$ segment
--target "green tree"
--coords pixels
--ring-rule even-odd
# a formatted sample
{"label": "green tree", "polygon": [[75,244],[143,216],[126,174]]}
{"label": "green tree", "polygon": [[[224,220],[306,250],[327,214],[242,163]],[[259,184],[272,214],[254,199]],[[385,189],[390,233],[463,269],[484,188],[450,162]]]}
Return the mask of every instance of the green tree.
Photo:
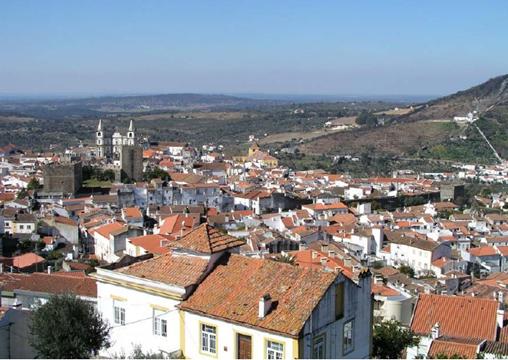
{"label": "green tree", "polygon": [[148,170],[144,173],[143,177],[145,181],[149,181],[153,179],[159,178],[165,181],[169,181],[170,177],[168,173],[160,168],[156,167],[152,169],[146,169]]}
{"label": "green tree", "polygon": [[24,188],[20,190],[17,195],[17,199],[22,199],[26,198],[29,195],[27,190]]}
{"label": "green tree", "polygon": [[363,111],[357,116],[356,123],[360,125],[365,125],[370,127],[372,126],[376,126],[377,124],[377,117],[373,114],[369,112],[365,111]]}
{"label": "green tree", "polygon": [[37,190],[41,187],[39,182],[37,178],[35,178],[35,177],[31,179],[27,186],[27,190]]}
{"label": "green tree", "polygon": [[374,325],[373,336],[373,352],[372,356],[376,358],[387,359],[401,358],[401,354],[404,349],[410,346],[415,346],[419,344],[419,339],[410,329],[402,327],[400,323],[394,320],[390,320]]}
{"label": "green tree", "polygon": [[399,267],[399,271],[403,274],[404,274],[412,278],[414,278],[415,274],[414,269],[412,268],[408,265],[402,265]]}
{"label": "green tree", "polygon": [[97,353],[101,348],[109,347],[109,327],[92,305],[72,295],[61,295],[50,298],[48,302],[33,311],[31,329],[32,338],[31,344],[36,351],[39,358],[89,358]]}

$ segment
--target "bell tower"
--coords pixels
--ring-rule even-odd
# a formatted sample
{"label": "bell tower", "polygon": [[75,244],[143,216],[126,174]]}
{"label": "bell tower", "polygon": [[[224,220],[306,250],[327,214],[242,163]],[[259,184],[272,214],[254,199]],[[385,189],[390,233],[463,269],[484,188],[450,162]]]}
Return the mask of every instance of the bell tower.
{"label": "bell tower", "polygon": [[127,145],[135,145],[135,129],[133,124],[133,120],[131,120],[127,134]]}
{"label": "bell tower", "polygon": [[102,121],[100,118],[99,121],[96,133],[96,143],[98,151],[97,150],[98,154],[99,157],[103,157],[105,156],[104,141],[104,135],[102,127]]}

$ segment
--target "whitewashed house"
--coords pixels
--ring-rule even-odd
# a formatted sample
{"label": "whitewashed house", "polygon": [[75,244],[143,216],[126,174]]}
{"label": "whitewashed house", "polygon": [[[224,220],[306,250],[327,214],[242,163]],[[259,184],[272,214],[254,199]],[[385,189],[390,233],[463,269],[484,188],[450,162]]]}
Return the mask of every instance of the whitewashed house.
{"label": "whitewashed house", "polygon": [[390,265],[397,267],[401,265],[407,265],[414,269],[416,274],[428,274],[432,269],[433,265],[433,261],[444,257],[447,258],[451,258],[451,248],[448,243],[440,243],[435,241],[410,237],[403,235],[391,238],[390,241]]}
{"label": "whitewashed house", "polygon": [[234,254],[244,241],[228,236],[205,223],[171,245],[169,253],[127,265],[115,264],[97,270],[98,292],[98,309],[113,326],[111,333],[112,348],[102,352],[102,356],[128,355],[135,345],[139,345],[143,351],[161,351],[167,354],[179,354],[193,359],[213,357],[223,359],[252,358],[256,359],[333,358],[365,358],[369,356],[372,323],[371,302],[371,277],[368,271],[362,272],[356,282],[341,273],[303,268],[266,259],[254,259]]}

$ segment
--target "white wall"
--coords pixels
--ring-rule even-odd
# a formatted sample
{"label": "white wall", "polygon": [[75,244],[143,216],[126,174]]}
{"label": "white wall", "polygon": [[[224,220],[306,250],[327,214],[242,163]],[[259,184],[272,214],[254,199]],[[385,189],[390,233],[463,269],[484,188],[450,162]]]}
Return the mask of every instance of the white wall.
{"label": "white wall", "polygon": [[265,341],[268,339],[282,343],[284,346],[284,351],[285,359],[291,359],[298,358],[298,348],[294,349],[294,342],[292,338],[260,331],[256,329],[233,324],[218,320],[198,315],[188,312],[184,312],[183,318],[185,333],[185,345],[184,354],[186,358],[196,359],[214,357],[200,353],[201,346],[200,341],[200,330],[201,322],[212,326],[216,326],[217,336],[217,357],[220,359],[237,359],[236,346],[236,334],[250,335],[252,339],[252,359],[266,359],[266,345]]}
{"label": "white wall", "polygon": [[[117,357],[122,354],[129,355],[135,345],[140,345],[143,351],[148,351],[157,352],[160,350],[170,353],[174,351],[178,351],[180,347],[179,318],[178,311],[175,307],[179,301],[115,285],[97,282],[98,298],[98,310],[109,323],[112,327],[111,332],[112,347],[106,350],[101,351],[101,356],[112,357]],[[153,312],[155,307],[165,308],[170,312],[162,316],[163,319],[167,319],[168,324],[167,337],[157,336],[153,334]],[[125,304],[125,321],[126,325],[122,326],[114,323],[114,314],[113,303],[115,297],[126,299]]]}

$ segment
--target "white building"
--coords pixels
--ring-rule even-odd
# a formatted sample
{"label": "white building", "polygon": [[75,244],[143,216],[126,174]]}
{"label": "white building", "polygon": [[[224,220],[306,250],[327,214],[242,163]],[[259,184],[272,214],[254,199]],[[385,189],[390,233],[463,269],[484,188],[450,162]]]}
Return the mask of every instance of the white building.
{"label": "white building", "polygon": [[414,269],[416,274],[424,274],[429,273],[432,269],[432,262],[443,257],[451,258],[451,247],[446,243],[441,243],[434,241],[421,239],[403,235],[403,236],[390,239],[390,265],[397,267],[401,265],[407,265]]}
{"label": "white building", "polygon": [[362,272],[357,283],[340,273],[313,270],[263,259],[253,259],[233,254],[243,241],[221,233],[205,223],[172,245],[170,253],[122,267],[111,266],[97,269],[98,291],[98,309],[113,326],[111,333],[112,348],[103,351],[102,355],[111,356],[130,353],[136,344],[144,351],[162,351],[167,354],[182,354],[187,358],[213,357],[218,358],[292,359],[297,358],[364,358],[370,355],[371,315],[370,272]]}

